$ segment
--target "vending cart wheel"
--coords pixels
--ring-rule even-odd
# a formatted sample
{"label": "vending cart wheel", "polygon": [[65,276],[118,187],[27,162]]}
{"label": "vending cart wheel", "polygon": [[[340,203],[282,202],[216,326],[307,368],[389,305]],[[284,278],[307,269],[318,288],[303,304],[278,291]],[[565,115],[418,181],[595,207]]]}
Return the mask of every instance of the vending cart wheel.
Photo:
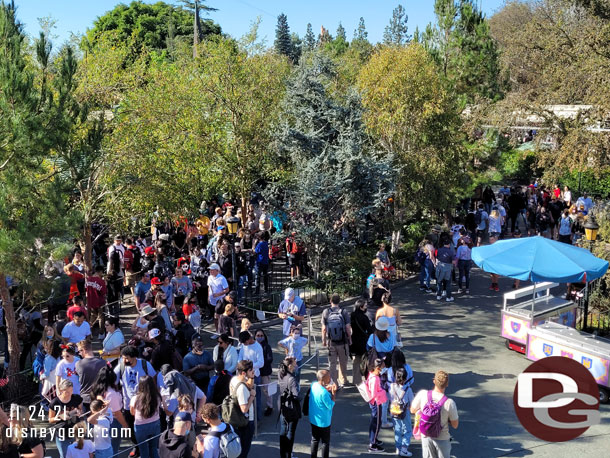
{"label": "vending cart wheel", "polygon": [[599,395],[600,403],[603,404],[608,404],[610,400],[610,393],[607,388],[604,388],[600,386],[599,389]]}

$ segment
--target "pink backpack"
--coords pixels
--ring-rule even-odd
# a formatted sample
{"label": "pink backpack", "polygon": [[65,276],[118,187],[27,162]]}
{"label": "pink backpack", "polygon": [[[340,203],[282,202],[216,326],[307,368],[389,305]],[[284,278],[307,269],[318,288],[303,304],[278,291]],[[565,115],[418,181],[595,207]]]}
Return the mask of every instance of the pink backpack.
{"label": "pink backpack", "polygon": [[427,397],[428,400],[421,410],[421,417],[419,427],[420,432],[426,436],[432,438],[437,438],[440,434],[442,429],[441,420],[441,413],[443,405],[448,398],[444,396],[437,402],[432,399],[432,391],[427,391]]}

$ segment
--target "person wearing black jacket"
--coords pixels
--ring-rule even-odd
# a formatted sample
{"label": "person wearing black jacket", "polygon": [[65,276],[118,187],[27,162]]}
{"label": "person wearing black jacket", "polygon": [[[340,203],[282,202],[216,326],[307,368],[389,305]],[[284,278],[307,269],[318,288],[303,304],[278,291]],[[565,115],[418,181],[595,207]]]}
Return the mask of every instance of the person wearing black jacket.
{"label": "person wearing black jacket", "polygon": [[525,204],[523,195],[518,191],[514,188],[513,188],[509,197],[508,198],[508,211],[509,217],[511,221],[511,233],[514,233],[519,213],[525,208]]}
{"label": "person wearing black jacket", "polygon": [[175,417],[173,429],[166,430],[161,436],[159,443],[159,456],[165,458],[191,458],[192,454],[192,450],[188,443],[187,435],[191,429],[192,425],[190,413],[185,412],[178,412]]}
{"label": "person wearing black jacket", "polygon": [[167,364],[172,365],[173,346],[169,341],[165,339],[163,335],[159,329],[155,328],[149,330],[149,336],[150,342],[153,346],[153,347],[150,353],[150,362],[155,371],[159,371],[163,365]]}
{"label": "person wearing black jacket", "polygon": [[352,313],[350,319],[352,327],[352,343],[350,346],[350,354],[353,358],[353,383],[358,386],[362,380],[362,376],[360,372],[360,364],[363,357],[367,353],[366,345],[368,338],[373,331],[373,328],[367,314],[367,301],[363,299],[358,299],[355,304],[355,309]]}
{"label": "person wearing black jacket", "polygon": [[190,323],[185,317],[183,313],[179,312],[173,317],[173,322],[176,333],[174,339],[175,347],[183,357],[189,352],[189,348],[196,331]]}
{"label": "person wearing black jacket", "polygon": [[298,420],[301,416],[299,400],[299,386],[294,374],[297,368],[297,363],[294,357],[287,357],[280,365],[278,373],[278,378],[279,392],[281,397],[286,392],[293,396],[297,402],[293,404],[297,411],[291,413],[297,418],[286,418],[283,413],[288,413],[282,404],[280,407],[280,415],[279,419],[280,427],[280,435],[279,439],[280,445],[280,458],[291,458]]}
{"label": "person wearing black jacket", "polygon": [[263,329],[256,330],[255,337],[256,341],[262,346],[264,359],[264,366],[260,368],[261,384],[263,385],[262,390],[265,396],[267,406],[264,412],[265,417],[271,415],[273,411],[273,397],[268,395],[268,386],[271,381],[270,377],[272,373],[273,353],[272,349],[268,342],[268,339]]}

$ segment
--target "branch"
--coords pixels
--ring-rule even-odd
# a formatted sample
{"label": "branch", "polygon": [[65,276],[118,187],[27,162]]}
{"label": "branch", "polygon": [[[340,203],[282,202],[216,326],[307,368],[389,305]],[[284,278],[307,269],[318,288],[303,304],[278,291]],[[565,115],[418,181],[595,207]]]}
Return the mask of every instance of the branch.
{"label": "branch", "polygon": [[16,154],[16,152],[13,152],[0,167],[0,171],[4,170],[8,164],[14,157]]}

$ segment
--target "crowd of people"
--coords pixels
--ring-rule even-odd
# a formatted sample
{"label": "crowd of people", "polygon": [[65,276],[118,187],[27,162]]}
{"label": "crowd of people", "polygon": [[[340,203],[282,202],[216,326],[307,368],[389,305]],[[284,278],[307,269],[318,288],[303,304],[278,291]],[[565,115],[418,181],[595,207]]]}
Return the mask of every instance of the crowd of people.
{"label": "crowd of people", "polygon": [[[308,414],[311,427],[311,456],[329,456],[332,414],[338,392],[355,385],[370,406],[369,452],[384,451],[379,435],[381,428],[394,428],[394,453],[411,457],[412,418],[422,426],[422,446],[425,457],[449,457],[449,425],[458,428],[457,405],[443,395],[450,377],[443,370],[436,373],[433,390],[413,395],[414,375],[401,349],[401,313],[393,306],[390,284],[396,273],[383,243],[373,260],[365,297],[356,301],[352,313],[341,306],[341,298],[335,294],[320,316],[321,343],[328,353],[329,368],[320,370],[306,392],[302,392],[303,352],[309,341],[304,323],[309,311],[296,290],[287,287],[276,313],[282,321],[282,338],[272,344],[263,329],[252,329],[251,314],[242,304],[247,289],[269,292],[269,269],[275,252],[269,242],[275,226],[263,209],[247,208],[246,224],[234,235],[228,235],[227,223],[233,216],[233,206],[223,205],[209,213],[202,211],[194,221],[182,219],[172,224],[153,225],[150,236],[115,237],[109,247],[95,249],[93,269],[87,270],[78,248],[64,264],[68,304],[50,306],[46,322],[39,311],[30,312],[20,363],[24,368],[34,348],[32,368],[40,380],[41,405],[48,411],[48,423],[56,430],[55,441],[61,458],[82,456],[113,457],[119,452],[122,437],[132,439],[131,456],[153,457],[220,456],[248,457],[256,420],[278,411],[280,456],[292,458],[298,420]],[[454,301],[452,283],[458,283],[457,294],[470,294],[471,248],[510,236],[537,234],[571,244],[582,232],[584,218],[594,205],[586,194],[574,202],[569,188],[548,190],[534,183],[525,189],[503,186],[497,194],[487,187],[465,216],[456,218],[446,231],[436,224],[416,253],[422,291],[435,292],[438,300]],[[292,280],[305,272],[306,250],[293,230],[284,243]],[[43,442],[30,439],[16,442],[2,439],[0,455],[42,457]],[[1,419],[3,431],[29,427],[16,404]],[[126,323],[122,310],[124,295],[131,295],[138,317]],[[285,354],[274,375],[273,346]],[[213,326],[215,347],[206,349],[207,325]],[[279,396],[275,403],[270,387],[277,382]],[[438,419],[423,415],[434,407],[439,413]],[[78,432],[91,430],[90,438],[75,438]],[[499,291],[497,278],[492,275],[490,289]]]}

